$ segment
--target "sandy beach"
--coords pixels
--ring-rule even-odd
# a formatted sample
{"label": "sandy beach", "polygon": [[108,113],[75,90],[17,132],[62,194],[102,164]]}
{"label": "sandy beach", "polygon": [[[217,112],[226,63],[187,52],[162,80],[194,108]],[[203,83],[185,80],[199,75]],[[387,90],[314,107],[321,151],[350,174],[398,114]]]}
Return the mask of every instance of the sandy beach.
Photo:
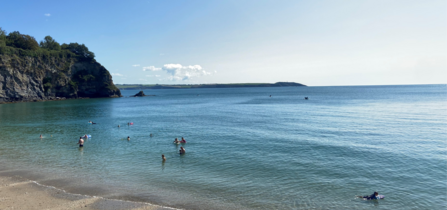
{"label": "sandy beach", "polygon": [[172,209],[143,203],[122,201],[90,196],[80,195],[67,193],[62,190],[47,186],[41,185],[36,182],[19,177],[6,177],[0,176],[0,210],[18,209],[22,209],[26,210],[37,209],[66,210],[76,209],[91,210],[105,209],[110,210],[120,209],[127,210],[157,210]]}

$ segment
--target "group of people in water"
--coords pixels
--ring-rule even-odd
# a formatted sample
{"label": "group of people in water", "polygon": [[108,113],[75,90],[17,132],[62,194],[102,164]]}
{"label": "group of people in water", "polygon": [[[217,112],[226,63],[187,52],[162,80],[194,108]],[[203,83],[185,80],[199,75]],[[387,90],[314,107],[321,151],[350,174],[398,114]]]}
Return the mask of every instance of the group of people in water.
{"label": "group of people in water", "polygon": [[[183,136],[179,142],[178,138],[174,138],[176,139],[172,142],[175,144],[185,144],[186,142],[186,140],[184,138]],[[180,154],[182,155],[186,153],[186,151],[184,147],[182,146],[181,146],[179,151],[179,155]],[[162,160],[163,162],[166,161],[166,158],[164,154],[162,154]]]}
{"label": "group of people in water", "polygon": [[[182,138],[179,142],[178,138],[175,138],[174,142],[172,143],[177,144],[182,144],[186,143],[186,141],[182,136]],[[181,145],[179,152],[181,154],[185,154],[186,152],[186,151]]]}
{"label": "group of people in water", "polygon": [[[89,135],[85,134],[85,135],[80,137],[77,144],[80,146],[78,147],[83,147],[84,143],[84,137],[85,139],[89,138]],[[187,143],[183,136],[182,138],[181,136],[181,140],[178,140],[178,138],[174,138],[176,139],[172,142],[175,144],[183,144]],[[186,152],[185,148],[182,146],[181,145],[179,152],[179,154],[185,154]],[[164,154],[162,154],[162,161],[166,161],[166,158]],[[96,124],[95,122],[89,121],[90,124]],[[131,122],[127,124],[129,125],[133,125],[133,123]],[[130,141],[130,136],[129,137],[128,135],[127,140]],[[150,137],[153,137],[153,135],[151,132]],[[41,138],[43,138],[41,134],[40,137]],[[117,126],[120,127],[120,125]]]}

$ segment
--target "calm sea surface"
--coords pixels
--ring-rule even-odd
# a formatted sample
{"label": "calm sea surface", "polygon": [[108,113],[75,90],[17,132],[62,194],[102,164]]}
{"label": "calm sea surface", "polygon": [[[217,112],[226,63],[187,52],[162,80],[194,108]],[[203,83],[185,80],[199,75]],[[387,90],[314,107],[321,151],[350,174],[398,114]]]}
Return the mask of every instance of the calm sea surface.
{"label": "calm sea surface", "polygon": [[[0,175],[19,174],[42,184],[56,187],[74,193],[103,196],[109,198],[146,202],[178,208],[193,209],[447,209],[447,85],[414,85],[406,86],[308,87],[197,89],[165,90],[144,90],[156,97],[74,100],[0,105]],[[355,196],[371,194],[375,191],[386,196],[385,200],[365,202]],[[180,146],[172,143],[173,139],[183,137],[187,140],[185,156],[177,154]],[[81,150],[77,145],[78,138],[86,133],[92,135]],[[123,91],[124,96],[135,94],[137,90]],[[165,164],[161,160],[161,153],[167,157]],[[87,124],[90,119],[98,124]]]}

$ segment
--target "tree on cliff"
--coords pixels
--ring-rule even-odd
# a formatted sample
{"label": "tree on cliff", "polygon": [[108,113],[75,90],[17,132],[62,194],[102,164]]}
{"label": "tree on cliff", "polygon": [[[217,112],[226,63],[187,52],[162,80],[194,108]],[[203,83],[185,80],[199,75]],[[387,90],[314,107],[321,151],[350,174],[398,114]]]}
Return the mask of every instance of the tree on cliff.
{"label": "tree on cliff", "polygon": [[0,46],[6,46],[6,31],[4,30],[2,30],[1,26],[0,29]]}
{"label": "tree on cliff", "polygon": [[69,43],[71,44],[64,44],[60,47],[62,47],[62,49],[67,49],[74,53],[83,57],[90,60],[94,59],[95,55],[93,52],[89,51],[87,47],[83,44],[73,43]]}
{"label": "tree on cliff", "polygon": [[35,50],[39,49],[39,46],[35,38],[29,35],[24,34],[20,34],[20,32],[16,31],[9,33],[7,37],[6,38],[6,45],[27,50]]}
{"label": "tree on cliff", "polygon": [[52,50],[57,50],[57,51],[61,50],[61,47],[59,43],[54,40],[51,36],[46,36],[43,41],[40,41],[40,47],[45,49]]}

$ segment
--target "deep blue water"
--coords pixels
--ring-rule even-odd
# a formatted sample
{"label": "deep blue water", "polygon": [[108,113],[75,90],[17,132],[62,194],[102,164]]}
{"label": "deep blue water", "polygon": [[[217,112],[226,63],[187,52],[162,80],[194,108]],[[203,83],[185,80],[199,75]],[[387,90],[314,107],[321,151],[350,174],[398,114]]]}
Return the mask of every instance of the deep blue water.
{"label": "deep blue water", "polygon": [[[0,105],[0,165],[4,171],[25,174],[36,181],[72,192],[128,200],[141,201],[188,209],[447,209],[447,85],[414,85],[409,86],[304,87],[144,90],[155,97],[75,100]],[[356,198],[356,195],[367,195],[375,191],[387,197],[382,201],[366,201]],[[180,146],[171,143],[176,138],[185,137],[188,143],[184,145],[187,153],[181,156],[177,153]],[[79,149],[76,144],[80,135],[91,134],[92,138],[87,140],[83,149]],[[124,96],[133,95],[139,91],[123,91]],[[165,154],[167,161],[161,162],[161,154]],[[89,120],[99,123],[94,125],[88,124]]]}

